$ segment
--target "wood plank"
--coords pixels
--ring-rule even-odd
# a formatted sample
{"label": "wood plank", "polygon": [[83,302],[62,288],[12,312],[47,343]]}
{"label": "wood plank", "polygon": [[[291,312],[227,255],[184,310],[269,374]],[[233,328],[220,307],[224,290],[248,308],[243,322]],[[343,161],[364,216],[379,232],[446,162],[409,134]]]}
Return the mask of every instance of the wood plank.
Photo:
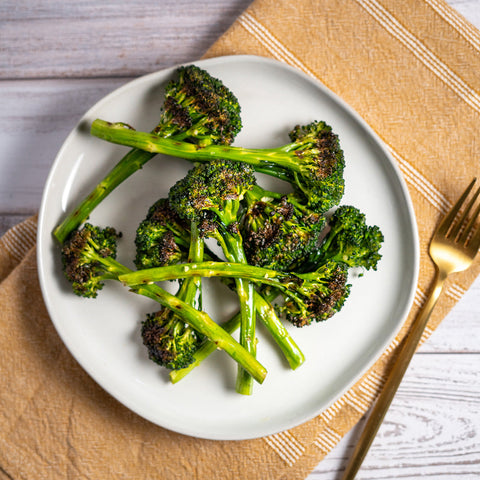
{"label": "wood plank", "polygon": [[[476,355],[444,355],[440,354],[426,355],[419,354],[415,357],[358,475],[358,480],[391,479],[416,480],[426,478],[451,480],[466,479],[479,479],[480,461],[478,454],[480,443],[480,386],[478,379],[480,357]],[[331,480],[344,466],[352,451],[363,424],[361,421],[316,468],[309,476],[307,480]]]}
{"label": "wood plank", "polygon": [[451,6],[467,19],[467,20],[478,28],[480,28],[480,10],[478,0],[447,0],[447,3]]}
{"label": "wood plank", "polygon": [[480,306],[478,300],[480,297],[480,277],[479,277],[446,318],[442,322],[425,344],[421,346],[419,352],[428,354],[445,352],[452,353],[480,353],[480,344],[478,340],[480,337]]}
{"label": "wood plank", "polygon": [[0,90],[0,103],[2,110],[0,117],[0,142],[2,146],[2,154],[0,158],[0,213],[16,212],[32,213],[39,209],[43,189],[48,173],[57,153],[68,134],[74,127],[86,110],[105,95],[127,81],[127,79],[95,79],[93,80],[48,80],[26,81],[3,81]]}
{"label": "wood plank", "polygon": [[0,51],[0,78],[83,77],[114,76],[135,76],[180,63],[198,59],[233,22],[238,15],[250,4],[252,0],[204,0],[198,3],[187,0],[171,1],[145,0],[134,0],[126,2],[69,1],[33,2],[26,0],[7,0],[0,2],[1,34],[2,47]]}

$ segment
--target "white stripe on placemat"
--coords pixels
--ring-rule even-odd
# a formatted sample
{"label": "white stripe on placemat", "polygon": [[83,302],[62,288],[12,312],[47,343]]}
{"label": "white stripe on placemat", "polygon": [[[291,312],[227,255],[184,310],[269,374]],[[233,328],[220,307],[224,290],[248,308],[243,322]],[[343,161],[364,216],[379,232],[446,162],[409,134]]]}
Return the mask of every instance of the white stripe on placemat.
{"label": "white stripe on placemat", "polygon": [[442,1],[434,0],[424,0],[427,4],[459,33],[472,47],[479,51],[480,51],[480,33],[468,22],[467,22],[463,16]]}
{"label": "white stripe on placemat", "polygon": [[349,405],[362,415],[369,409],[370,405],[362,399],[355,393],[351,390],[348,390],[343,396],[347,403]]}
{"label": "white stripe on placemat", "polygon": [[312,71],[302,62],[284,45],[264,26],[248,13],[244,12],[238,19],[239,23],[251,34],[277,59],[297,68],[310,76],[315,77]]}
{"label": "white stripe on placemat", "polygon": [[417,38],[410,32],[386,9],[375,0],[356,0],[359,5],[363,8],[380,24],[393,36],[399,41],[420,61],[428,68],[454,92],[471,107],[480,113],[480,95],[475,91],[464,81],[448,66],[442,61]]}
{"label": "white stripe on placemat", "polygon": [[425,302],[426,300],[426,296],[422,290],[418,286],[415,292],[413,303],[418,307],[421,308]]}
{"label": "white stripe on placemat", "polygon": [[313,444],[316,446],[325,454],[329,453],[332,449],[336,447],[337,443],[341,440],[341,435],[336,432],[329,427],[325,427],[322,431],[320,435],[314,440]]}
{"label": "white stripe on placemat", "polygon": [[390,152],[397,162],[399,167],[407,182],[412,184],[425,199],[441,212],[446,213],[451,206],[451,204],[443,194],[424,176],[419,172],[389,145],[387,145]]}
{"label": "white stripe on placemat", "polygon": [[466,292],[466,290],[457,284],[452,284],[447,287],[445,294],[457,301],[461,299]]}
{"label": "white stripe on placemat", "polygon": [[284,431],[270,436],[264,437],[265,442],[276,452],[288,466],[292,466],[305,451],[305,447],[288,431]]}

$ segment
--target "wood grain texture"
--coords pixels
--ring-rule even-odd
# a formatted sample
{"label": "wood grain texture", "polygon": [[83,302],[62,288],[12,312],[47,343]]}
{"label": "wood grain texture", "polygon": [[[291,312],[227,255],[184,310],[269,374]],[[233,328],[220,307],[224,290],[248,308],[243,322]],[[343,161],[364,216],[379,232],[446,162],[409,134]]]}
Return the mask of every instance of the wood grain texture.
{"label": "wood grain texture", "polygon": [[108,93],[127,81],[129,79],[103,78],[101,79],[81,79],[67,80],[63,79],[15,81],[2,81],[0,91],[0,104],[4,113],[0,117],[0,142],[3,147],[0,159],[0,213],[17,212],[34,213],[39,207],[43,189],[48,173],[57,153],[68,134],[74,127],[86,110]]}
{"label": "wood grain texture", "polygon": [[1,34],[3,47],[0,51],[0,78],[98,77],[103,76],[136,76],[176,64],[199,58],[249,4],[251,0],[205,0],[196,3],[188,0],[169,1],[147,0],[110,1],[100,2],[94,0],[74,1],[57,1],[5,0],[0,2]]}
{"label": "wood grain texture", "polygon": [[[413,360],[408,374],[397,393],[391,408],[375,439],[371,449],[358,475],[358,480],[389,479],[399,478],[413,480],[420,478],[478,479],[478,456],[480,441],[478,429],[480,422],[479,384],[478,380],[479,360],[477,355],[447,354],[442,356],[443,368],[438,368],[439,360],[437,355],[417,355]],[[354,442],[360,433],[363,421],[357,426],[324,461],[319,464],[308,480],[334,479],[353,449]]]}
{"label": "wood grain texture", "polygon": [[[106,94],[134,77],[175,64],[197,60],[249,4],[252,0],[141,0],[107,0],[101,3],[90,0],[3,0],[0,4],[0,140],[3,147],[0,156],[0,234],[37,211],[46,177],[57,152],[68,133],[87,109]],[[399,479],[416,480],[421,477],[448,480],[480,479],[480,406],[479,402],[480,366],[480,280],[479,278],[416,356],[357,479]],[[338,477],[359,433],[358,427],[348,434],[340,443],[311,473],[307,480],[331,480]],[[449,0],[450,4],[480,29],[480,0]]]}

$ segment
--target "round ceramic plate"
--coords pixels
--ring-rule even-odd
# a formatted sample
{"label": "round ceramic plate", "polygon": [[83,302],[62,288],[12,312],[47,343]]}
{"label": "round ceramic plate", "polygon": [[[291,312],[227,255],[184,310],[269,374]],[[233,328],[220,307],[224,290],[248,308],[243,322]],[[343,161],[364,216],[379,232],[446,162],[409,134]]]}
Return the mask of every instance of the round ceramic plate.
{"label": "round ceramic plate", "polygon": [[[64,343],[83,368],[108,392],[133,411],[156,424],[184,434],[211,439],[245,439],[263,436],[287,429],[310,419],[326,408],[358,379],[389,345],[409,311],[417,281],[418,253],[416,223],[407,190],[398,169],[383,145],[359,116],[317,81],[282,63],[254,56],[232,56],[195,62],[221,80],[237,95],[242,108],[243,127],[234,144],[250,147],[273,147],[288,143],[288,132],[293,126],[319,120],[328,122],[339,136],[346,160],[346,191],[342,203],[355,205],[367,215],[367,223],[379,225],[385,237],[379,269],[351,278],[352,292],[343,310],[328,321],[302,328],[287,326],[306,356],[306,362],[295,371],[290,370],[282,355],[259,324],[257,357],[269,371],[264,385],[255,385],[253,396],[243,396],[235,392],[236,364],[223,352],[217,351],[177,385],[169,383],[168,372],[148,359],[140,337],[140,325],[146,314],[158,310],[158,304],[130,292],[115,281],[107,284],[96,299],[79,298],[72,293],[62,273],[59,251],[51,233],[58,222],[106,173],[129,150],[89,136],[89,126],[95,118],[126,122],[146,132],[156,125],[163,99],[163,88],[176,71],[172,68],[136,79],[110,94],[88,111],[66,140],[55,161],[46,184],[39,219],[38,242],[38,261],[40,281],[46,304],[54,324]],[[192,165],[183,160],[157,156],[110,195],[91,215],[90,222],[102,226],[112,226],[123,232],[118,259],[133,268],[135,229],[156,199],[166,196],[171,185],[185,174]],[[206,279],[204,300],[207,312],[217,321],[227,320],[237,309],[236,297],[220,285]],[[285,184],[273,182],[261,176],[258,182],[268,188],[283,189]],[[166,286],[173,292],[173,283]]]}

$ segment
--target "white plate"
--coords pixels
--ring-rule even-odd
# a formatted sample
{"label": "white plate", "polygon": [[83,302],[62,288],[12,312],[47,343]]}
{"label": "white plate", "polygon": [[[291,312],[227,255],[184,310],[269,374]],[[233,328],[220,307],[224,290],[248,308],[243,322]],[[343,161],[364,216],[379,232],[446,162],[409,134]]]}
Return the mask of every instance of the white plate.
{"label": "white plate", "polygon": [[[82,367],[107,391],[130,409],[156,424],[184,434],[212,439],[245,439],[268,435],[297,425],[313,417],[327,407],[358,379],[390,343],[409,312],[417,280],[418,252],[416,224],[407,189],[395,164],[377,137],[355,112],[317,81],[279,62],[254,56],[232,56],[195,62],[226,83],[242,104],[243,129],[235,144],[251,147],[270,147],[287,143],[289,130],[295,125],[323,119],[338,133],[346,159],[346,190],[343,203],[355,205],[366,213],[368,224],[378,224],[386,237],[378,270],[353,279],[352,293],[343,310],[329,321],[300,329],[289,326],[290,331],[306,355],[306,362],[296,371],[291,371],[272,342],[259,325],[258,359],[269,369],[264,385],[255,385],[253,396],[242,396],[234,392],[236,365],[225,353],[216,351],[205,363],[176,385],[170,384],[165,370],[148,360],[140,338],[139,327],[146,313],[159,309],[157,304],[131,293],[115,282],[107,284],[95,300],[79,298],[72,294],[61,272],[59,250],[51,235],[52,230],[70,208],[92,188],[128,149],[107,143],[88,135],[89,124],[96,118],[130,123],[138,129],[150,130],[158,119],[164,85],[173,76],[174,68],[144,76],[114,91],[89,110],[66,140],[56,159],[46,184],[39,218],[38,245],[39,276],[46,304],[59,335]],[[134,232],[150,205],[168,192],[169,187],[192,166],[186,161],[159,156],[130,178],[95,210],[90,219],[93,224],[114,226],[125,234],[119,246],[119,260],[132,266]],[[213,285],[207,281],[206,306],[213,319],[224,320],[237,308],[234,296],[223,290],[221,304],[211,292]]]}

